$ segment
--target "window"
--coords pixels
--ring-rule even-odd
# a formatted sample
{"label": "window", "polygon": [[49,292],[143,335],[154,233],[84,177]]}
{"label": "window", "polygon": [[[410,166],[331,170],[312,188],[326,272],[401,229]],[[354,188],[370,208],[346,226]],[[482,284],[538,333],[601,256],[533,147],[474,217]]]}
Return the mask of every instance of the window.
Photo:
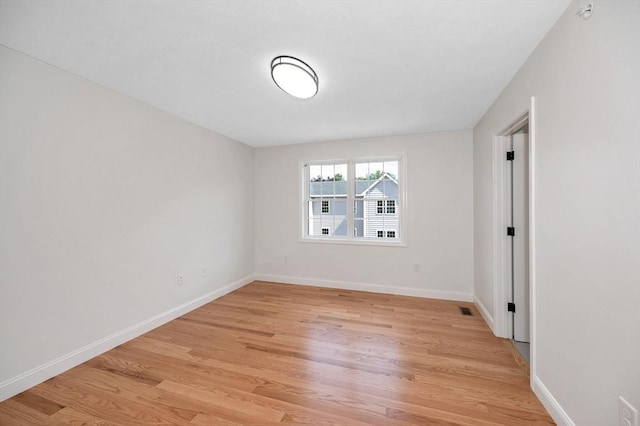
{"label": "window", "polygon": [[396,209],[395,206],[395,200],[386,200],[386,213],[389,214],[395,214]]}
{"label": "window", "polygon": [[[386,231],[386,238],[396,238],[396,231]],[[385,234],[385,231],[383,230],[377,230],[377,238],[384,238]]]}
{"label": "window", "polygon": [[304,168],[306,176],[305,191],[305,237],[323,238],[324,239],[341,237],[346,238],[350,235],[347,223],[345,219],[347,215],[347,163],[331,163],[329,164],[311,164]]}
{"label": "window", "polygon": [[404,224],[404,207],[403,190],[404,186],[403,157],[385,158],[386,159],[301,162],[301,173],[303,178],[301,212],[302,219],[301,232],[304,240],[397,245],[403,243],[403,234],[406,230]]}
{"label": "window", "polygon": [[395,200],[386,200],[386,204],[384,200],[378,200],[377,203],[377,211],[376,209],[377,214],[394,214],[396,213],[396,209]]}

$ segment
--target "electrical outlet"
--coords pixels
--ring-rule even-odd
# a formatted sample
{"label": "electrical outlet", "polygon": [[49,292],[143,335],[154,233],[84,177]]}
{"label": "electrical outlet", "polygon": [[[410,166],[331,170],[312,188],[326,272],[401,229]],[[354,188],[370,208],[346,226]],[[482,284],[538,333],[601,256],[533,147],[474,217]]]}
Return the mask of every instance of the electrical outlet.
{"label": "electrical outlet", "polygon": [[420,272],[420,264],[416,263],[414,263],[413,266],[413,272]]}
{"label": "electrical outlet", "polygon": [[628,402],[623,398],[619,396],[619,426],[638,426],[638,413],[636,409]]}
{"label": "electrical outlet", "polygon": [[184,283],[184,278],[183,274],[178,274],[177,277],[177,284],[178,286],[182,286]]}

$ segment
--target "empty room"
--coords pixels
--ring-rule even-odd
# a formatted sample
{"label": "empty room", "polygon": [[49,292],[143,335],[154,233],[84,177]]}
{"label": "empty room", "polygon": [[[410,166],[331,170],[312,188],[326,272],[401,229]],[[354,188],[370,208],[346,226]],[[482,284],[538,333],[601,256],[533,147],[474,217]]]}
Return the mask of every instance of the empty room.
{"label": "empty room", "polygon": [[640,0],[0,0],[0,425],[533,425],[640,426]]}

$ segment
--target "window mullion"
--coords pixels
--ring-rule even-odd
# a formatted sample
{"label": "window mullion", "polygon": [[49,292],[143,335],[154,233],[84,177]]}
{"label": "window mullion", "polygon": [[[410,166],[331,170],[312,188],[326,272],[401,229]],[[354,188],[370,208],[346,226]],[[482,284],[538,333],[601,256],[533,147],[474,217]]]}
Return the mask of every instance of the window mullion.
{"label": "window mullion", "polygon": [[311,198],[309,189],[310,185],[310,168],[308,163],[303,163],[304,170],[303,175],[303,189],[302,193],[303,199],[303,208],[302,227],[302,231],[303,237],[308,237],[310,234],[310,218],[312,214],[310,207],[310,200]]}
{"label": "window mullion", "polygon": [[347,231],[347,236],[350,240],[354,238],[354,231],[355,227],[354,216],[355,194],[355,163],[351,160],[347,162]]}

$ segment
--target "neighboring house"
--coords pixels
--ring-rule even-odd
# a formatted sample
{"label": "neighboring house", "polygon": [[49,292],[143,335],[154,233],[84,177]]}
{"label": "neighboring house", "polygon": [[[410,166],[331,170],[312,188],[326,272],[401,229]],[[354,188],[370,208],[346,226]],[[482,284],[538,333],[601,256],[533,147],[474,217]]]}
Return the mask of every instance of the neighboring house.
{"label": "neighboring house", "polygon": [[[398,182],[390,175],[386,173],[375,181],[361,180],[355,180],[354,225],[354,237],[379,238],[399,238],[399,219]],[[309,189],[310,200],[309,213],[309,235],[317,236],[321,235],[342,236],[347,236],[348,229],[347,206],[347,194],[349,181],[311,181]]]}

